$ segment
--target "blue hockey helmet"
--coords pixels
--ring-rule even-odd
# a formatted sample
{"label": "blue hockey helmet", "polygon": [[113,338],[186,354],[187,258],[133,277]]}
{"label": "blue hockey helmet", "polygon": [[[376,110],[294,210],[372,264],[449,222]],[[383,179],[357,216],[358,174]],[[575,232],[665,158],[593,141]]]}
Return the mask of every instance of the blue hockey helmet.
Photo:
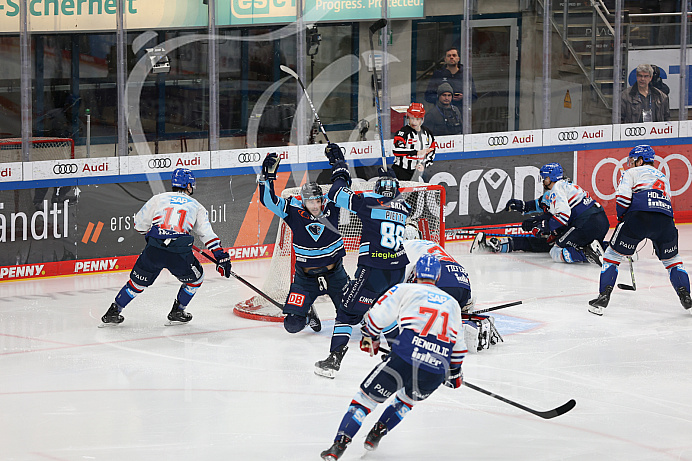
{"label": "blue hockey helmet", "polygon": [[376,181],[373,191],[378,194],[383,195],[381,196],[392,198],[396,196],[398,192],[399,184],[398,179],[390,176],[380,176]]}
{"label": "blue hockey helmet", "polygon": [[428,279],[437,282],[441,273],[441,265],[439,260],[433,254],[425,254],[420,257],[416,263],[416,279]]}
{"label": "blue hockey helmet", "polygon": [[549,178],[552,182],[556,182],[563,179],[563,167],[558,163],[554,162],[543,165],[540,170],[540,174],[541,178]]}
{"label": "blue hockey helmet", "polygon": [[190,169],[178,168],[173,171],[171,181],[171,185],[175,188],[186,189],[188,185],[191,185],[194,191],[196,184],[195,176]]}
{"label": "blue hockey helmet", "polygon": [[636,161],[640,156],[645,163],[650,163],[654,161],[655,156],[655,152],[651,146],[647,145],[639,145],[630,150],[629,157]]}

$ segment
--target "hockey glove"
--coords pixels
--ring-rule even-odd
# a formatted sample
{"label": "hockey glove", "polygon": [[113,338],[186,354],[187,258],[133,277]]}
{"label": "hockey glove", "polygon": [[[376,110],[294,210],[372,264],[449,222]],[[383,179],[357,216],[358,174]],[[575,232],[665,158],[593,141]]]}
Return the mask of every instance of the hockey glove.
{"label": "hockey glove", "polygon": [[219,274],[229,279],[231,270],[231,263],[229,254],[221,248],[213,250],[212,252],[216,261],[216,269]]}
{"label": "hockey glove", "polygon": [[375,339],[368,335],[364,335],[361,339],[360,344],[360,349],[365,352],[369,353],[371,357],[378,354],[379,351],[380,341]]}
{"label": "hockey glove", "polygon": [[332,165],[332,169],[331,182],[334,183],[338,179],[342,179],[346,181],[348,187],[352,186],[351,185],[351,178],[348,166],[344,160],[341,160]]}
{"label": "hockey glove", "polygon": [[378,173],[380,177],[384,176],[388,176],[394,178],[396,178],[396,174],[393,170],[393,169],[389,167],[385,170],[382,166],[378,168]]}
{"label": "hockey glove", "polygon": [[338,145],[334,143],[328,143],[325,149],[325,154],[328,159],[330,164],[333,165],[340,161],[344,161],[344,153]]}
{"label": "hockey glove", "polygon": [[262,179],[272,181],[276,180],[276,172],[279,166],[281,160],[276,153],[268,153],[262,165]]}
{"label": "hockey glove", "polygon": [[448,377],[446,379],[444,385],[450,388],[457,389],[463,385],[463,373],[460,365],[459,367],[454,367],[450,368]]}
{"label": "hockey glove", "polygon": [[521,225],[522,229],[527,232],[532,232],[534,228],[539,227],[545,227],[544,220],[545,222],[547,217],[544,213],[544,215],[536,216],[530,218],[523,221]]}
{"label": "hockey glove", "polygon": [[505,209],[505,211],[515,211],[522,212],[522,214],[525,210],[525,204],[522,200],[514,199],[510,199],[507,203]]}

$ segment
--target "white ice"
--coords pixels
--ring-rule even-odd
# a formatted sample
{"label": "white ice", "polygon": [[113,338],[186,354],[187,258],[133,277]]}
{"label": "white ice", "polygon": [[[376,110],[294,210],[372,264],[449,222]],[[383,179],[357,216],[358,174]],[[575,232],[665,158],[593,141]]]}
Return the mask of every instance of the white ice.
{"label": "white ice", "polygon": [[[166,273],[124,310],[125,322],[117,328],[97,328],[103,315],[127,277],[126,272],[0,284],[0,460],[46,461],[109,460],[318,460],[320,452],[330,446],[342,416],[365,374],[380,361],[359,351],[356,332],[340,371],[333,381],[313,374],[314,362],[327,357],[334,310],[326,301],[317,305],[325,326],[319,335],[309,330],[290,336],[280,324],[242,319],[232,314],[232,306],[252,293],[237,281],[222,279],[207,265],[206,280],[188,309],[195,317],[189,325],[170,327],[163,326],[179,284]],[[532,298],[536,301],[494,312],[505,342],[492,349],[468,355],[464,365],[465,380],[537,410],[548,410],[576,398],[576,408],[559,418],[544,420],[473,390],[440,388],[426,401],[418,404],[372,453],[364,451],[363,438],[385,406],[370,415],[342,459],[395,460],[692,460],[692,316],[682,308],[649,244],[641,249],[635,265],[637,292],[616,290],[602,318],[587,312],[587,301],[597,295],[599,270],[594,264],[565,265],[552,262],[547,254],[468,254],[469,242],[447,244],[449,251],[468,269],[479,308]],[[261,287],[269,261],[235,262],[234,271]],[[681,257],[692,267],[692,225],[680,225]],[[621,266],[619,282],[632,283],[626,263]]]}

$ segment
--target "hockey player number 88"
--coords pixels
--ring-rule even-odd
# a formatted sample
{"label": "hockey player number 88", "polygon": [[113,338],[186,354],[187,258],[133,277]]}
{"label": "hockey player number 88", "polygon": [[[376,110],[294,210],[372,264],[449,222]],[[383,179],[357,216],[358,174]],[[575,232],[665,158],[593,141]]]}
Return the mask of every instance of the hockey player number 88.
{"label": "hockey player number 88", "polygon": [[405,231],[405,227],[400,225],[389,222],[381,222],[381,246],[393,250],[398,250],[403,243]]}
{"label": "hockey player number 88", "polygon": [[443,342],[450,342],[450,339],[447,335],[447,330],[449,318],[449,312],[440,312],[436,309],[429,307],[421,306],[418,311],[423,315],[430,315],[425,325],[420,334],[422,336],[427,336],[430,330],[433,326],[437,318],[438,314],[443,318],[443,323],[441,333],[437,335],[437,339]]}

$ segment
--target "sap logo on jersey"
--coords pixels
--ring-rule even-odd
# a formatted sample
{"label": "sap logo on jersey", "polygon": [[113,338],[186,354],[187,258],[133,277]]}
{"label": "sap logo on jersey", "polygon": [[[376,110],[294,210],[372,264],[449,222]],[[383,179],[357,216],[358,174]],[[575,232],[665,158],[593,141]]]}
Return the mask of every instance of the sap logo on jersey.
{"label": "sap logo on jersey", "polygon": [[[453,197],[450,187],[458,187],[458,200],[448,200],[445,209],[445,216],[449,216],[456,210],[459,216],[468,216],[470,204],[478,204],[487,213],[498,213],[503,211],[508,199],[519,197],[537,197],[543,193],[539,167],[533,166],[519,166],[502,168],[478,169],[467,170],[455,165],[453,169],[463,174],[458,181],[454,174],[446,171],[435,173],[428,183],[446,185],[448,199]],[[476,191],[477,201],[472,199],[471,195],[472,191]],[[528,184],[529,190],[525,192],[525,188]]]}
{"label": "sap logo on jersey", "polygon": [[41,265],[30,265],[18,266],[4,267],[0,268],[0,280],[3,279],[19,278],[43,275],[45,275],[43,271],[44,265],[40,264]]}
{"label": "sap logo on jersey", "polygon": [[442,304],[448,300],[449,298],[442,295],[440,295],[433,293],[429,293],[428,296],[428,302],[436,304]]}
{"label": "sap logo on jersey", "polygon": [[182,195],[176,195],[170,199],[170,203],[173,204],[184,204],[190,201],[189,198],[186,197]]}
{"label": "sap logo on jersey", "polygon": [[75,266],[74,273],[81,273],[102,271],[106,271],[110,270],[117,269],[116,262],[117,264],[118,258],[114,259],[103,260],[81,261],[76,261]]}

